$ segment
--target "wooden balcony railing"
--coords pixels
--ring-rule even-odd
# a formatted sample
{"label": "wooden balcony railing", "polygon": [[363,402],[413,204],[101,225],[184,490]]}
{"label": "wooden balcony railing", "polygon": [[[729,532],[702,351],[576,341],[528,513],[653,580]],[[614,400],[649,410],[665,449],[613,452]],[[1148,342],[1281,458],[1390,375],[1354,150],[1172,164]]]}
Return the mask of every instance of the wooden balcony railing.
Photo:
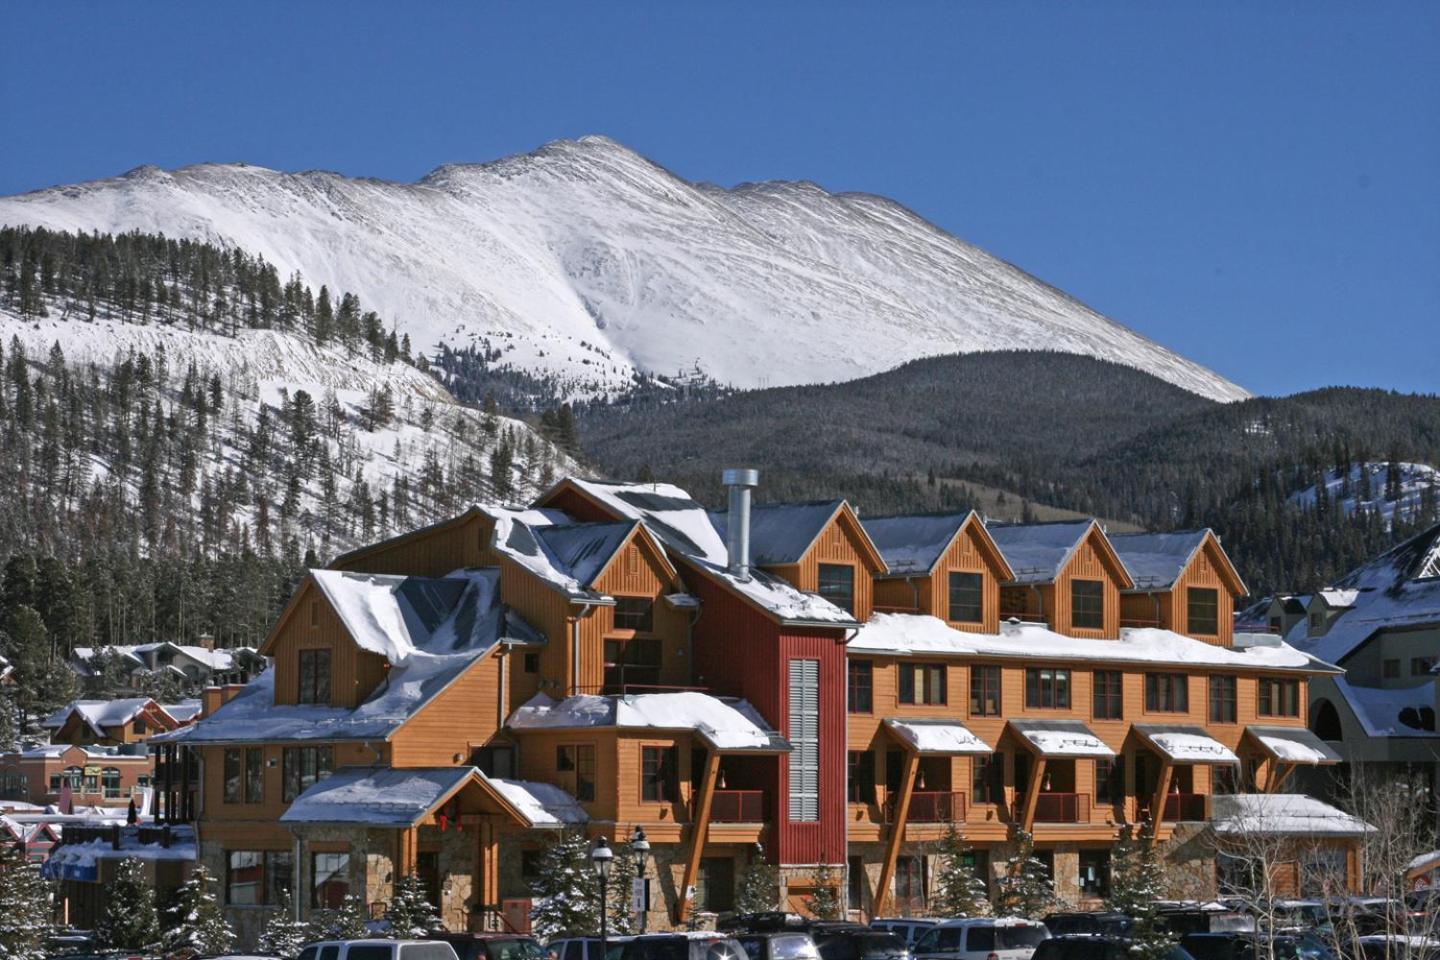
{"label": "wooden balcony railing", "polygon": [[[917,791],[912,794],[907,819],[909,823],[942,823],[963,822],[967,814],[966,794],[961,792],[943,791]],[[886,806],[886,822],[893,823],[895,819],[895,805],[899,796],[892,796]]]}
{"label": "wooden balcony railing", "polygon": [[711,806],[711,823],[765,823],[765,811],[764,792],[760,790],[722,790],[717,789],[714,793]]}
{"label": "wooden balcony railing", "polygon": [[1040,792],[1037,799],[1034,819],[1035,823],[1076,823],[1087,822],[1090,818],[1090,799],[1089,794]]}
{"label": "wooden balcony railing", "polygon": [[1207,820],[1206,796],[1201,794],[1170,793],[1165,800],[1162,820],[1176,822],[1186,821],[1195,822]]}
{"label": "wooden balcony railing", "polygon": [[914,614],[921,612],[919,606],[913,605],[873,605],[873,612],[880,613]]}
{"label": "wooden balcony railing", "polygon": [[1161,626],[1161,621],[1157,619],[1133,618],[1120,618],[1119,625],[1123,628],[1157,628]]}

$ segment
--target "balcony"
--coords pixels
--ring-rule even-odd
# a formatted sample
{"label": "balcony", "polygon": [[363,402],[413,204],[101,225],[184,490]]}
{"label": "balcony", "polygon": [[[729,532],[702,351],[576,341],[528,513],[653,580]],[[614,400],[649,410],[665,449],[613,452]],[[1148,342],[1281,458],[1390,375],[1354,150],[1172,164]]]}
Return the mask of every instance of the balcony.
{"label": "balcony", "polygon": [[[964,822],[967,813],[966,794],[961,792],[941,791],[917,791],[912,794],[907,819],[909,823],[941,823]],[[893,823],[895,819],[895,803],[899,800],[897,796],[891,798],[886,808],[886,822]]]}
{"label": "balcony", "polygon": [[1090,798],[1088,794],[1042,792],[1038,796],[1035,808],[1034,822],[1052,824],[1084,823],[1090,820]]}
{"label": "balcony", "polygon": [[1162,821],[1180,822],[1184,821],[1197,822],[1208,820],[1206,795],[1189,793],[1171,793],[1165,798]]}
{"label": "balcony", "polygon": [[718,789],[714,791],[711,806],[711,823],[765,823],[765,813],[764,792],[760,790],[722,790]]}

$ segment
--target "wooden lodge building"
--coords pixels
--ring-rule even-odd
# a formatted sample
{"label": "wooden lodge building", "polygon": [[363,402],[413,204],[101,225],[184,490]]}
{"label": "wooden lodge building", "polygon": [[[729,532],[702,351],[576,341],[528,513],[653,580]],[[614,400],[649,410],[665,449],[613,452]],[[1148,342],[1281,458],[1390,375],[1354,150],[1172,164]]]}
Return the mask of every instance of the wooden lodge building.
{"label": "wooden lodge building", "polygon": [[[563,828],[622,841],[639,825],[652,845],[646,915],[651,930],[733,908],[736,883],[759,843],[780,871],[782,903],[802,911],[824,876],[834,878],[857,916],[925,911],[936,844],[951,822],[965,834],[982,874],[994,878],[1020,829],[1030,833],[1063,898],[1075,902],[1102,896],[1117,825],[1153,816],[1168,858],[1224,870],[1216,796],[1242,797],[1252,818],[1294,796],[1279,792],[1296,766],[1334,758],[1306,729],[1307,682],[1334,669],[1276,640],[1233,637],[1227,627],[1244,586],[1212,533],[1109,538],[1099,523],[987,525],[977,514],[861,519],[846,501],[751,506],[754,471],[727,471],[729,510],[709,513],[676,486],[563,479],[528,509],[477,506],[447,521],[349,553],[304,579],[260,650],[273,665],[248,685],[209,689],[199,722],[151,741],[168,754],[165,770],[199,769],[193,785],[161,779],[171,818],[194,820],[200,858],[223,883],[226,909],[244,939],[253,938],[286,888],[303,914],[355,894],[380,912],[400,875],[418,874],[451,929],[525,928],[538,853]],[[1355,872],[1354,833],[1329,832],[1321,852]],[[1304,890],[1312,844],[1297,852],[1290,886]]]}

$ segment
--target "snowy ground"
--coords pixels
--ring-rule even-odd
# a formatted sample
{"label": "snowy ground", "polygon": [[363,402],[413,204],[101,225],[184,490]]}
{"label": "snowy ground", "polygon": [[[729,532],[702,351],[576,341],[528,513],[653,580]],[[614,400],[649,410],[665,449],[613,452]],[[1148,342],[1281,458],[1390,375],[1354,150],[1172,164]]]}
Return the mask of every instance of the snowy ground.
{"label": "snowy ground", "polygon": [[[1440,472],[1430,465],[1405,462],[1400,463],[1401,477],[1401,496],[1392,502],[1384,498],[1388,462],[1383,461],[1351,466],[1348,478],[1348,497],[1346,476],[1333,470],[1325,473],[1325,484],[1330,502],[1350,514],[1360,507],[1372,511],[1379,511],[1388,527],[1398,510],[1402,518],[1412,515],[1418,508],[1425,491],[1431,489],[1440,496]],[[1317,488],[1312,486],[1289,497],[1291,503],[1302,506],[1311,506],[1316,502]],[[1361,471],[1367,472],[1372,495],[1369,499],[1360,499]]]}

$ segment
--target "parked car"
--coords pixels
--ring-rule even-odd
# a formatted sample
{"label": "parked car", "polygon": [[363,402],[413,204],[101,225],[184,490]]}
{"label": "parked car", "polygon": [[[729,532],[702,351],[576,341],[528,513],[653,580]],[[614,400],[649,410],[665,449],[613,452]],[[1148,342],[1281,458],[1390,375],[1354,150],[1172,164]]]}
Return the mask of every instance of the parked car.
{"label": "parked car", "polygon": [[605,958],[600,957],[600,938],[596,936],[588,936],[565,938],[550,941],[545,948],[550,960],[619,960],[625,944],[635,938],[627,935],[606,937]]}
{"label": "parked car", "polygon": [[910,952],[903,939],[896,934],[884,931],[872,930],[863,927],[856,929],[839,929],[820,932],[814,936],[822,960],[909,960]]}
{"label": "parked car", "polygon": [[454,950],[459,960],[546,960],[547,952],[534,937],[521,934],[491,933],[451,933],[440,931],[429,935],[431,940],[448,943]]}
{"label": "parked car", "polygon": [[[1056,936],[1041,942],[1031,960],[1129,960],[1132,941],[1125,937],[1097,934],[1078,933]],[[1167,956],[1167,960],[1194,960],[1182,947],[1175,945]]]}
{"label": "parked car", "polygon": [[1416,936],[1390,935],[1370,935],[1358,937],[1347,954],[1359,960],[1440,960],[1440,940]]}
{"label": "parked car", "polygon": [[1213,933],[1192,933],[1181,936],[1180,945],[1197,960],[1270,960],[1273,951],[1273,960],[1301,960],[1299,939],[1285,934],[1268,939],[1264,935],[1252,932],[1217,932]]}
{"label": "parked car", "polygon": [[1254,917],[1226,907],[1218,903],[1163,904],[1158,911],[1158,916],[1172,934],[1180,937],[1194,933],[1252,932],[1257,928]]}
{"label": "parked car", "polygon": [[780,931],[750,932],[734,934],[734,938],[742,947],[750,960],[820,960],[821,955],[814,940],[809,933],[799,930],[782,930]]}
{"label": "parked car", "polygon": [[880,918],[870,921],[870,928],[893,933],[905,940],[907,947],[913,948],[916,942],[929,930],[939,924],[941,920],[933,918]]}
{"label": "parked car", "polygon": [[1050,936],[1043,923],[1017,918],[970,918],[942,921],[922,936],[913,949],[914,960],[1030,960],[1037,946]]}
{"label": "parked car", "polygon": [[690,932],[638,936],[625,943],[618,960],[748,960],[744,949],[732,936],[715,932]]}
{"label": "parked car", "polygon": [[1119,912],[1058,912],[1047,915],[1043,921],[1052,938],[1072,934],[1103,935],[1117,937],[1124,937],[1128,935],[1133,924],[1131,918]]}
{"label": "parked car", "polygon": [[300,952],[296,960],[458,960],[456,953],[451,945],[442,941],[369,939],[342,941],[323,941],[307,944]]}

